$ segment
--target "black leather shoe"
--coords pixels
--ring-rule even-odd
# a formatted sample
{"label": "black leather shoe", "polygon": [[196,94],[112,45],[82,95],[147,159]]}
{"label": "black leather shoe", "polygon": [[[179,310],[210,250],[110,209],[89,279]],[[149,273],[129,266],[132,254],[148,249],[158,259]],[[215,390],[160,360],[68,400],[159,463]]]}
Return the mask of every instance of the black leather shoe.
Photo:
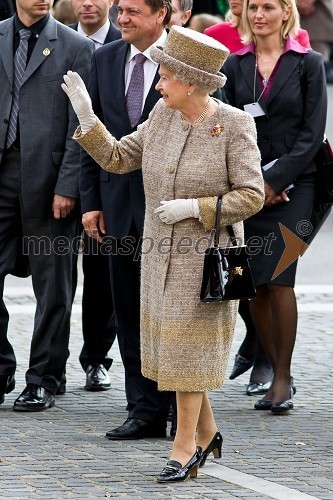
{"label": "black leather shoe", "polygon": [[184,467],[177,461],[172,460],[168,461],[166,466],[161,472],[157,478],[157,482],[162,483],[177,482],[186,480],[188,476],[195,478],[197,477],[197,470],[201,459],[201,455],[202,451],[200,447],[197,447],[196,451],[194,454]]}
{"label": "black leather shoe", "polygon": [[147,422],[137,418],[128,418],[122,425],[106,433],[106,437],[111,440],[132,440],[146,438],[161,438],[166,437],[166,422],[162,423],[163,422],[154,423],[156,422]]}
{"label": "black leather shoe", "polygon": [[252,367],[255,359],[253,355],[251,358],[246,358],[237,353],[235,357],[235,360],[233,368],[230,376],[229,377],[230,381],[236,378],[240,375],[244,373]]}
{"label": "black leather shoe", "polygon": [[277,414],[281,414],[293,409],[293,400],[292,400],[294,393],[293,379],[291,376],[291,380],[289,388],[290,399],[280,402],[276,403],[272,403],[271,410],[272,413]]}
{"label": "black leather shoe", "polygon": [[86,370],[86,384],[84,387],[85,390],[90,391],[103,391],[111,389],[111,384],[107,369],[105,368],[103,364],[94,364],[88,366]]}
{"label": "black leather shoe", "polygon": [[38,411],[42,411],[52,407],[55,405],[55,399],[54,395],[44,388],[35,384],[30,383],[15,401],[13,407],[13,411],[31,412]]}
{"label": "black leather shoe", "polygon": [[271,400],[259,399],[255,404],[253,409],[266,411],[267,410],[271,410],[272,405],[272,401]]}
{"label": "black leather shoe", "polygon": [[14,375],[9,375],[11,376],[0,376],[0,405],[4,402],[5,396],[5,394],[8,394],[14,390],[15,386],[15,382]]}
{"label": "black leather shoe", "polygon": [[221,458],[222,454],[222,447],[223,439],[222,435],[218,429],[212,440],[208,446],[202,453],[201,459],[200,462],[199,467],[203,467],[205,464],[208,455],[212,452],[213,452],[214,458]]}
{"label": "black leather shoe", "polygon": [[250,396],[256,396],[264,394],[266,394],[270,388],[273,382],[274,378],[274,374],[273,374],[269,381],[265,383],[249,383],[246,390],[246,394]]}

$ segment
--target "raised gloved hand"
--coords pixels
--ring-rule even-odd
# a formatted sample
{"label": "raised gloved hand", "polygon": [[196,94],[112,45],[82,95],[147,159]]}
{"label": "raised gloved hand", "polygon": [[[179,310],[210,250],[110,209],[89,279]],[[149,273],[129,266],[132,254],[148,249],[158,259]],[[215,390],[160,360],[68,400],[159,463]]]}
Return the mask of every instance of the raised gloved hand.
{"label": "raised gloved hand", "polygon": [[65,83],[60,85],[69,98],[80,123],[82,133],[85,134],[93,128],[97,121],[97,119],[93,111],[90,97],[83,81],[77,72],[68,71],[64,78]]}
{"label": "raised gloved hand", "polygon": [[173,224],[184,219],[191,218],[199,218],[199,205],[197,199],[174,199],[176,200],[165,201],[161,201],[161,206],[156,209],[155,212],[165,224]]}

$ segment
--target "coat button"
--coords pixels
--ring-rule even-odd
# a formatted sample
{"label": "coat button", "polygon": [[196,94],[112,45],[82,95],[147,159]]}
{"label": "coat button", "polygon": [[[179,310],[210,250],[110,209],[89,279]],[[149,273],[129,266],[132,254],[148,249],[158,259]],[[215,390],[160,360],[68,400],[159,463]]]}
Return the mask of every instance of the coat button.
{"label": "coat button", "polygon": [[169,258],[169,256],[168,255],[164,255],[163,258],[164,262],[167,263]]}
{"label": "coat button", "polygon": [[171,174],[174,173],[174,169],[175,170],[173,166],[171,164],[168,168],[168,172]]}

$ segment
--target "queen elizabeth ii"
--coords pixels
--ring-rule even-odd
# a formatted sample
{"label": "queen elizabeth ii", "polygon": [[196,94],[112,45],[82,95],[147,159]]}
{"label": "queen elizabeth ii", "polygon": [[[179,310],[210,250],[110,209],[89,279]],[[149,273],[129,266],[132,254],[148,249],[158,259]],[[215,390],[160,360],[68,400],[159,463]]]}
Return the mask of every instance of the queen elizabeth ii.
{"label": "queen elizabeth ii", "polygon": [[170,30],[166,47],[152,47],[151,58],[159,64],[160,79],[156,86],[163,96],[153,109],[148,118],[135,132],[117,141],[93,113],[90,98],[79,75],[69,72],[64,78],[65,82],[62,86],[71,101],[80,123],[74,137],[104,170],[120,174],[142,168],[146,202],[144,241],[149,241],[149,251],[143,246],[141,281],[141,346],[143,375],[157,382],[160,391],[176,391],[177,403],[177,429],[170,460],[157,478],[159,482],[181,481],[190,476],[196,476],[198,466],[203,466],[209,453],[221,457],[222,435],[217,429],[207,392],[220,387],[223,383],[235,325],[238,302],[232,301],[215,304],[199,302],[204,253],[214,226],[217,195],[222,192],[221,231],[221,243],[227,243],[228,237],[226,226],[232,224],[237,237],[243,237],[243,220],[260,210],[264,201],[262,176],[254,122],[250,115],[212,98],[210,94],[225,83],[225,76],[219,71],[228,54],[228,50],[218,42],[200,33],[174,26]]}

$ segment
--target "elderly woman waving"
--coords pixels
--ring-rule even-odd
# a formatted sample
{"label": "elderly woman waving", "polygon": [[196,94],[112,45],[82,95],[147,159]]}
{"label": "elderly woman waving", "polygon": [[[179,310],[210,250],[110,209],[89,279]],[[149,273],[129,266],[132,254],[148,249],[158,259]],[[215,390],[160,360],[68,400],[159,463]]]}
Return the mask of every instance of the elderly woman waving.
{"label": "elderly woman waving", "polygon": [[142,168],[146,200],[141,282],[141,343],[143,375],[157,382],[159,390],[177,392],[177,430],[170,460],[158,477],[159,482],[179,481],[196,475],[197,467],[203,465],[209,452],[221,457],[222,436],[217,428],[206,391],[218,388],[223,384],[235,323],[238,301],[213,304],[199,302],[204,254],[214,224],[217,195],[222,192],[221,230],[223,243],[228,241],[226,226],[231,223],[237,236],[243,237],[243,220],[261,209],[263,202],[263,187],[254,121],[250,115],[213,99],[209,95],[225,83],[225,76],[218,72],[228,54],[228,50],[218,42],[202,34],[179,27],[172,27],[165,48],[154,47],[151,52],[151,58],[160,64],[160,79],[156,87],[163,94],[147,120],[135,132],[119,141],[115,140],[93,113],[89,96],[79,76],[70,72],[64,78],[63,90],[68,94],[81,125],[75,133],[75,138],[104,169],[120,174]]}

